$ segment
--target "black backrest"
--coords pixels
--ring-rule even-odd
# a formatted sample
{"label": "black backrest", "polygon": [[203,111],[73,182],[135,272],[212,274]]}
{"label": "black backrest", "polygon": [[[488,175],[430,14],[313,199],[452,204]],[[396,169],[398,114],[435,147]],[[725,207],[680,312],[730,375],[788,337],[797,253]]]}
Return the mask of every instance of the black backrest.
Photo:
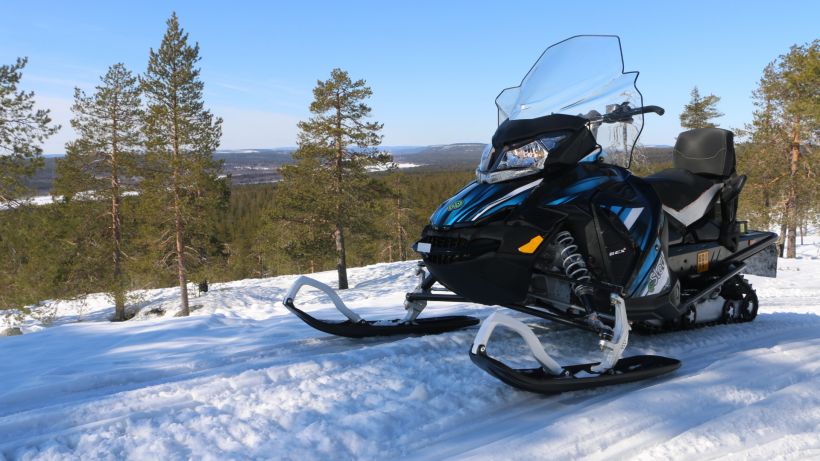
{"label": "black backrest", "polygon": [[674,167],[686,169],[693,173],[717,176],[724,178],[731,176],[735,171],[735,155],[733,139],[733,132],[717,128],[701,128],[687,131],[679,134],[673,153]]}

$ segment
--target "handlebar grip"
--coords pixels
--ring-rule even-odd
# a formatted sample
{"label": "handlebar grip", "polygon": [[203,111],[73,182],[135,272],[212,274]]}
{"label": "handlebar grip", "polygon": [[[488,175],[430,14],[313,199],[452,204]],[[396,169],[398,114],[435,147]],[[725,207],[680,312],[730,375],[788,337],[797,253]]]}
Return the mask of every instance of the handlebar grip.
{"label": "handlebar grip", "polygon": [[651,106],[644,106],[641,108],[641,113],[653,112],[661,116],[664,115],[665,111],[662,107],[653,105],[649,105]]}

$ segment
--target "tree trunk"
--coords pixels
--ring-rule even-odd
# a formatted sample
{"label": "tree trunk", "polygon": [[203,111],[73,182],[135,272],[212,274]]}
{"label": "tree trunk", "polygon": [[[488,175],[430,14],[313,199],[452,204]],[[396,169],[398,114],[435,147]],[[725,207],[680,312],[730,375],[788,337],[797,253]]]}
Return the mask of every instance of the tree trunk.
{"label": "tree trunk", "polygon": [[800,143],[800,117],[796,117],[792,130],[792,137],[790,161],[790,174],[788,190],[788,195],[786,207],[788,231],[788,245],[786,258],[796,258],[796,224],[798,220],[797,211],[797,186],[796,181],[797,177],[798,165],[800,158],[800,151],[799,147]]}
{"label": "tree trunk", "polygon": [[336,121],[337,135],[335,140],[336,148],[336,179],[335,190],[337,203],[336,210],[336,220],[334,233],[337,255],[337,263],[338,281],[339,289],[348,289],[348,283],[346,269],[346,257],[342,218],[343,213],[342,204],[343,199],[342,194],[342,184],[343,178],[342,163],[344,152],[344,148],[342,144],[342,126],[341,103],[340,96],[337,92],[336,101]]}
{"label": "tree trunk", "polygon": [[345,245],[343,231],[341,226],[337,224],[334,232],[334,236],[338,258],[337,261],[338,283],[339,289],[348,289],[348,283],[346,269],[346,262]]}
{"label": "tree trunk", "polygon": [[[181,304],[180,316],[186,316],[190,315],[188,295],[186,269],[184,263],[184,247],[183,234],[184,228],[181,214],[179,193],[175,189],[174,194],[175,230],[176,243],[175,248],[177,262],[178,276],[180,288]],[[175,178],[177,176],[175,171]]]}
{"label": "tree trunk", "polygon": [[[117,143],[115,134],[112,142],[111,165],[112,206],[111,213],[112,219],[113,267],[114,284],[113,288],[115,307],[114,321],[125,321],[125,289],[123,281],[122,266],[121,234],[120,197],[120,187],[118,175],[117,152]],[[113,122],[113,129],[115,133],[117,129],[116,118]]]}
{"label": "tree trunk", "polygon": [[800,228],[800,239],[801,245],[804,245],[804,237],[808,230],[808,224],[804,221]]}
{"label": "tree trunk", "polygon": [[780,226],[780,233],[778,237],[779,255],[781,258],[785,257],[786,235],[787,230],[786,221],[787,217],[784,216]]}
{"label": "tree trunk", "polygon": [[396,205],[396,222],[398,238],[398,257],[400,261],[407,261],[407,255],[405,237],[405,230],[402,224],[403,218],[403,214],[401,198],[397,196]]}
{"label": "tree trunk", "polygon": [[789,226],[787,233],[788,236],[787,241],[788,248],[787,249],[787,257],[792,259],[796,258],[796,226]]}
{"label": "tree trunk", "polygon": [[173,160],[174,164],[173,171],[173,182],[175,225],[175,249],[177,261],[178,277],[180,286],[181,308],[179,316],[189,316],[190,314],[187,284],[187,278],[186,269],[184,261],[184,225],[182,217],[182,205],[180,197],[179,185],[180,179],[180,164],[179,127],[177,101],[174,96],[173,107]]}

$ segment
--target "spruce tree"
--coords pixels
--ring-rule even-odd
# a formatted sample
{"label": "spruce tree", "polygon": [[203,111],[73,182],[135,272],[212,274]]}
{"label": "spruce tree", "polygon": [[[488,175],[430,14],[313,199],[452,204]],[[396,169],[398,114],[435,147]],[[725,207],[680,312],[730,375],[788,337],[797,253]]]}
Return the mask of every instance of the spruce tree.
{"label": "spruce tree", "polygon": [[293,154],[297,163],[282,168],[283,180],[277,189],[277,203],[272,215],[275,220],[289,222],[293,231],[290,248],[303,253],[300,257],[317,259],[329,253],[329,247],[323,242],[331,242],[335,255],[339,289],[348,289],[346,233],[352,231],[361,235],[374,231],[372,210],[378,205],[378,198],[387,193],[384,183],[367,175],[367,167],[388,162],[389,157],[376,151],[374,147],[380,144],[382,124],[374,121],[367,121],[372,109],[364,103],[373,93],[362,78],[353,82],[346,71],[335,68],[327,81],[319,81],[313,91],[314,100],[309,107],[313,117],[299,123],[298,150]]}
{"label": "spruce tree", "polygon": [[27,62],[27,58],[18,58],[15,64],[7,65],[0,65],[0,206],[14,204],[24,192],[25,188],[22,181],[26,177],[32,175],[36,169],[42,165],[42,142],[60,129],[59,125],[52,125],[48,110],[34,108],[34,93],[18,90],[23,68]]}
{"label": "spruce tree", "polygon": [[[136,77],[121,64],[115,64],[108,69],[93,95],[89,96],[79,89],[75,89],[75,100],[72,110],[74,117],[70,123],[80,137],[66,145],[66,156],[58,161],[53,194],[72,197],[78,194],[92,194],[93,201],[101,206],[86,207],[91,214],[87,217],[87,221],[96,221],[102,217],[109,222],[107,240],[98,243],[109,250],[110,278],[106,283],[115,302],[115,321],[125,320],[125,304],[126,282],[123,266],[122,200],[126,182],[137,175],[136,157],[140,152],[143,141],[141,133],[143,113],[141,106],[139,85]],[[101,212],[100,208],[107,208],[107,212]]]}
{"label": "spruce tree", "polygon": [[148,68],[141,80],[141,86],[148,105],[145,121],[146,148],[145,176],[140,185],[141,202],[152,217],[160,233],[154,240],[159,246],[161,264],[173,260],[173,266],[180,289],[181,309],[179,314],[185,316],[190,314],[187,287],[189,259],[200,259],[218,210],[225,202],[227,195],[227,183],[218,178],[222,165],[214,159],[212,154],[218,147],[221,134],[222,118],[215,118],[203,105],[203,83],[200,79],[200,70],[196,65],[200,58],[198,43],[191,46],[174,12],[167,22],[167,29],[159,49],[150,51]]}
{"label": "spruce tree", "polygon": [[721,98],[712,94],[702,97],[696,85],[691,92],[691,99],[689,103],[684,106],[684,110],[680,115],[681,126],[686,129],[707,128],[712,128],[720,126],[710,120],[723,116],[723,114],[717,110],[717,104]]}

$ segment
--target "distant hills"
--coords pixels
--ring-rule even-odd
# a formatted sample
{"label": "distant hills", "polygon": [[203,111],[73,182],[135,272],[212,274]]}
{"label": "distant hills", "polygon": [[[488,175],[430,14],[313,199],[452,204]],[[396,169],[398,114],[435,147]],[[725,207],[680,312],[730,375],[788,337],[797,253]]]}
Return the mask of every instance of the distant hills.
{"label": "distant hills", "polygon": [[[418,146],[383,146],[379,149],[392,154],[396,163],[412,164],[417,165],[412,171],[437,171],[448,170],[469,171],[477,167],[485,144],[479,143],[455,143],[453,144]],[[280,167],[293,162],[292,155],[295,147],[219,150],[214,154],[215,158],[222,160],[224,164],[224,174],[231,175],[233,184],[238,185],[274,182],[282,178],[278,172]],[[46,156],[44,160],[45,166],[36,173],[28,182],[38,195],[45,195],[49,193],[55,176],[57,156]],[[649,163],[657,164],[671,161],[671,146],[644,146],[643,151]]]}
{"label": "distant hills", "polygon": [[[380,146],[381,150],[391,153],[396,163],[419,165],[414,170],[470,170],[475,168],[479,161],[484,145],[479,143],[457,143],[442,145],[420,146]],[[278,171],[281,166],[292,162],[292,154],[295,148],[277,148],[275,149],[256,149],[222,150],[216,152],[215,157],[224,161],[224,172],[231,175],[233,184],[252,184],[273,182],[281,178]]]}
{"label": "distant hills", "polygon": [[[223,161],[224,174],[231,175],[233,184],[238,185],[275,182],[281,178],[278,171],[281,166],[292,162],[293,147],[282,148],[271,148],[220,150],[214,153],[214,157]],[[479,143],[458,143],[443,145],[421,146],[383,146],[379,149],[393,154],[395,162],[419,165],[413,169],[426,170],[458,169],[463,170],[473,169],[478,163],[484,145]],[[28,185],[35,190],[35,195],[48,195],[56,175],[56,161],[62,156],[54,155],[44,156],[44,167],[37,171],[35,175],[27,181]]]}

